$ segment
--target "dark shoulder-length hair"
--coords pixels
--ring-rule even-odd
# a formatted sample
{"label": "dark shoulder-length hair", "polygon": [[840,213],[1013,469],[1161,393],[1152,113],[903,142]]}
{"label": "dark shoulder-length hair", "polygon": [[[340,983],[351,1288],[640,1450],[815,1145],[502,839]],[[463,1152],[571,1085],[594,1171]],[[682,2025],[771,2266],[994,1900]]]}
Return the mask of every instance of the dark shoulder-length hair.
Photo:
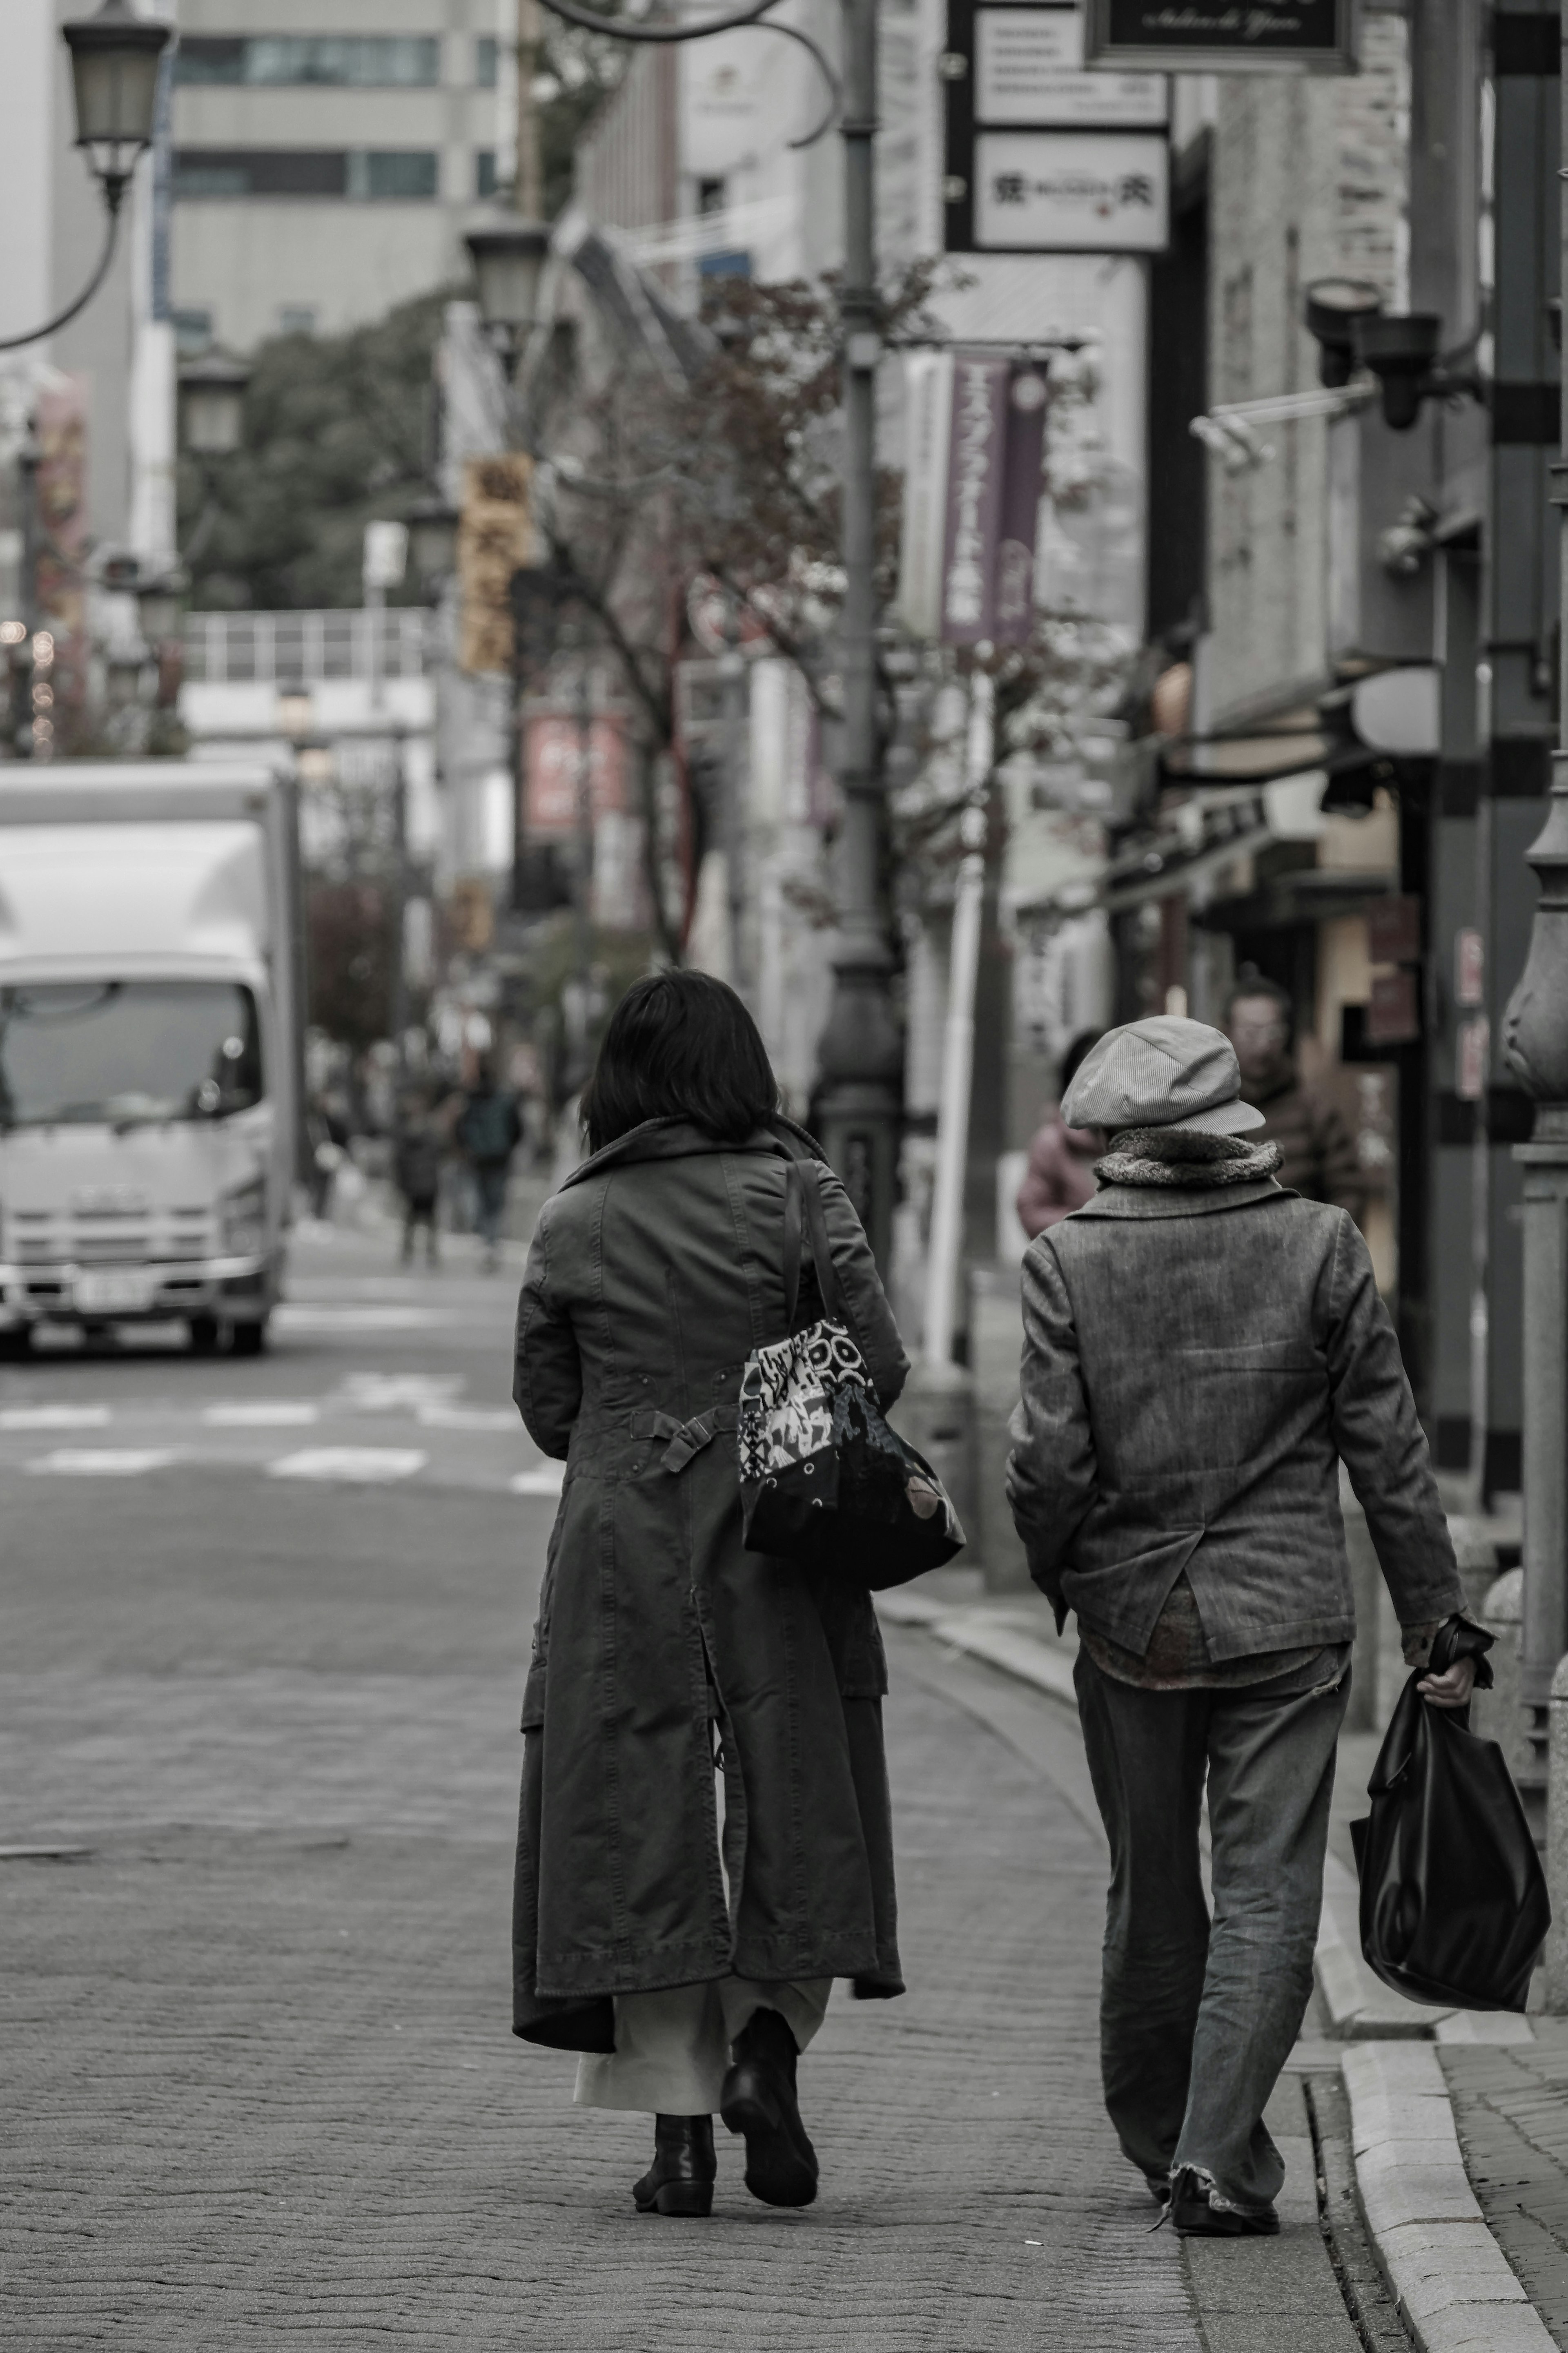
{"label": "dark shoulder-length hair", "polygon": [[722,981],[699,971],[668,970],[641,977],[626,992],[611,1017],[581,1108],[591,1152],[596,1152],[646,1121],[662,1117],[684,1117],[716,1142],[742,1144],[769,1119],[778,1107],[778,1088],[758,1029],[741,997]]}

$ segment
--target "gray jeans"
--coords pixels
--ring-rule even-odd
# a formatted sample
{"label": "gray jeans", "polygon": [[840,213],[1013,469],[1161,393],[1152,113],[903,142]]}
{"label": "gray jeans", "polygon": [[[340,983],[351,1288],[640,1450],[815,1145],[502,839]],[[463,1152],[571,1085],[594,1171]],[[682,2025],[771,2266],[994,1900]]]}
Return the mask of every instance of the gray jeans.
{"label": "gray jeans", "polygon": [[[1106,2105],[1125,2155],[1152,2178],[1179,2164],[1200,2169],[1226,2200],[1246,2210],[1273,2202],[1284,2180],[1283,2162],[1261,2118],[1310,2000],[1337,1738],[1349,1695],[1349,1671],[1331,1690],[1303,1688],[1312,1678],[1299,1672],[1251,1686],[1155,1693],[1106,1676],[1080,1647],[1075,1675],[1089,1768],[1112,1852],[1101,1991],[1101,2064]],[[1200,1875],[1199,1821],[1207,1777],[1215,1915],[1212,1925]]]}

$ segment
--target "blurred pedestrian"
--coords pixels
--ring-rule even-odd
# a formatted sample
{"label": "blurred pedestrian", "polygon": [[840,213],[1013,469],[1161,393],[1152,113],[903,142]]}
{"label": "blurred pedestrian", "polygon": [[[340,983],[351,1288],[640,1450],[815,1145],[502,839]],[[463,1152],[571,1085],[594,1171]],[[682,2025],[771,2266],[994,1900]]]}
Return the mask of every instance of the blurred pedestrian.
{"label": "blurred pedestrian", "polygon": [[[891,1828],[880,1724],[886,1665],[868,1590],[743,1548],[735,1426],[742,1369],[750,1350],[791,1330],[784,1276],[786,1174],[791,1159],[822,1156],[808,1134],[777,1113],[777,1086],[751,1015],[728,986],[702,973],[670,970],[636,982],[614,1012],[583,1104],[591,1153],[541,1213],[520,1300],[514,1392],[531,1437],[568,1466],[522,1709],[526,1737],[514,1918],[514,2031],[528,2041],[579,2051],[578,2103],[654,2114],[654,2161],[632,2192],[642,2212],[707,2215],[715,2175],[711,2114],[746,2139],[746,2186],[764,2203],[803,2207],[816,2197],[818,2162],[800,2115],[795,2063],[820,2026],[834,1977],[850,1978],[862,1997],[899,1995]],[[900,1392],[908,1367],[865,1235],[841,1184],[818,1169],[833,1260],[856,1336],[885,1404]],[[813,1274],[798,1324],[822,1314]]]}
{"label": "blurred pedestrian", "polygon": [[327,1097],[318,1091],[308,1099],[304,1126],[309,1156],[307,1182],[311,1217],[321,1223],[330,1220],[337,1176],[344,1161],[348,1133],[345,1122],[334,1112]]}
{"label": "blurred pedestrian", "polygon": [[[1025,1347],[1007,1490],[1032,1574],[1063,1620],[1076,1610],[1080,1641],[1075,1676],[1089,1767],[1112,1854],[1100,2007],[1103,2091],[1121,2146],[1185,2235],[1272,2234],[1284,2168],[1262,2116],[1310,1999],[1336,1742],[1346,1706],[1354,1614],[1337,1489],[1341,1458],[1364,1510],[1412,1666],[1426,1664],[1440,1625],[1454,1622],[1464,1657],[1419,1686],[1434,1704],[1465,1705],[1490,1638],[1465,1621],[1465,1597],[1413,1399],[1365,1246],[1347,1213],[1285,1190],[1260,1113],[1240,1101],[1237,1054],[1216,1029],[1161,1016],[1109,1032],[1083,1063],[1062,1104],[1068,1124],[1109,1132],[1096,1197],[1041,1237],[1024,1259]],[[1198,1831],[1207,1781],[1214,1918],[1203,1894]]]}
{"label": "blurred pedestrian", "polygon": [[432,1094],[426,1091],[407,1095],[400,1104],[394,1139],[394,1178],[405,1206],[401,1256],[402,1264],[412,1263],[417,1228],[425,1227],[427,1264],[433,1269],[437,1263],[437,1208],[446,1137]]}
{"label": "blurred pedestrian", "polygon": [[1225,1027],[1238,1058],[1242,1100],[1265,1114],[1260,1141],[1278,1145],[1281,1155],[1280,1183],[1308,1198],[1345,1208],[1360,1226],[1364,1220],[1368,1190],[1353,1139],[1338,1109],[1321,1090],[1301,1079],[1294,1050],[1294,1008],[1287,991],[1255,972],[1244,972],[1229,996]]}
{"label": "blurred pedestrian", "polygon": [[521,1134],[521,1124],[514,1096],[498,1086],[489,1057],[480,1060],[473,1084],[467,1091],[455,1124],[456,1138],[467,1155],[476,1185],[478,1229],[484,1245],[484,1266],[492,1272],[500,1263],[500,1240],[504,1220],[510,1166]]}
{"label": "blurred pedestrian", "polygon": [[[1016,1214],[1029,1241],[1082,1205],[1094,1192],[1093,1163],[1104,1149],[1104,1138],[1095,1130],[1068,1128],[1058,1103],[1051,1107],[1031,1142],[1025,1176],[1016,1198]],[[1074,1038],[1063,1055],[1059,1077],[1060,1091],[1065,1094],[1084,1059],[1103,1033],[1098,1029],[1087,1029]]]}

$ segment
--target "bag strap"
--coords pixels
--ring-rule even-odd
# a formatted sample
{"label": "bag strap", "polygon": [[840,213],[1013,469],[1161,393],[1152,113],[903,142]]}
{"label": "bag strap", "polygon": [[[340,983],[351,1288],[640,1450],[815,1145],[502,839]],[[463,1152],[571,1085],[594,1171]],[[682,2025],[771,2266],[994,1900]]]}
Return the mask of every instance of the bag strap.
{"label": "bag strap", "polygon": [[802,1255],[802,1188],[799,1176],[799,1164],[792,1159],[786,1167],[783,1264],[786,1313],[786,1329],[793,1334],[796,1325]]}
{"label": "bag strap", "polygon": [[[821,1196],[816,1164],[809,1158],[792,1162],[788,1176],[799,1191],[824,1314],[839,1322],[847,1321],[837,1271],[833,1261]],[[788,1204],[786,1193],[786,1261],[788,1247]]]}

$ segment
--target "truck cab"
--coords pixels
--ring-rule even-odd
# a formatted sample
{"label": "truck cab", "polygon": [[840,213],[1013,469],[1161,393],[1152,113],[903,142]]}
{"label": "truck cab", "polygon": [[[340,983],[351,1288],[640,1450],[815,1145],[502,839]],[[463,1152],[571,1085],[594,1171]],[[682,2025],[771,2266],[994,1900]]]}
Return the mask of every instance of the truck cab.
{"label": "truck cab", "polygon": [[296,866],[291,784],[267,769],[188,763],[61,763],[17,780],[0,776],[0,1349],[21,1354],[46,1322],[100,1332],[123,1324],[182,1319],[195,1348],[259,1352],[281,1284],[295,1170],[299,1115]]}

